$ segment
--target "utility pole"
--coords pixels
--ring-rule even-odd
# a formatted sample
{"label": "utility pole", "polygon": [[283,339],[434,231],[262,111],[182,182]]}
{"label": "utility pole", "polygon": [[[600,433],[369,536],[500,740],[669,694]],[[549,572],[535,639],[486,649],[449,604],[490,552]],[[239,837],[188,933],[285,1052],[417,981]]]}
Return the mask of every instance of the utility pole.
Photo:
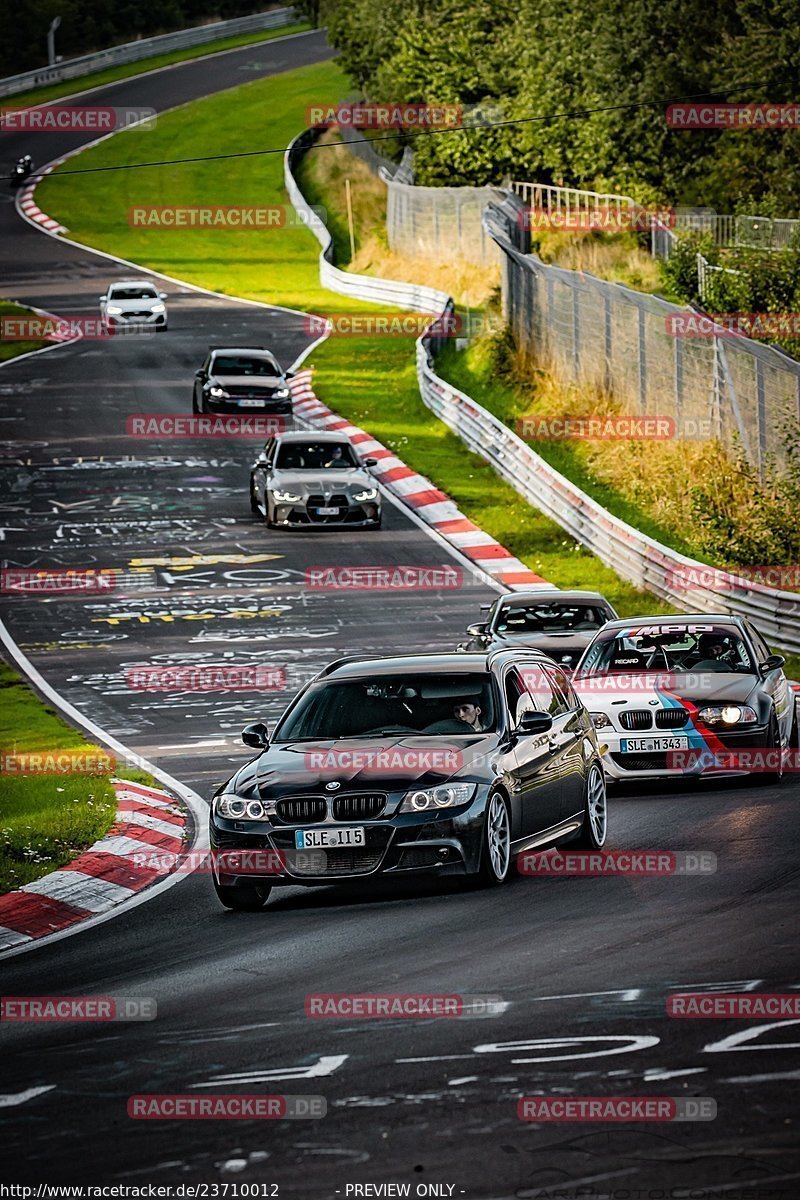
{"label": "utility pole", "polygon": [[50,67],[55,66],[58,60],[55,51],[55,33],[61,23],[61,16],[56,16],[52,21],[49,27],[47,36],[48,54],[48,63]]}

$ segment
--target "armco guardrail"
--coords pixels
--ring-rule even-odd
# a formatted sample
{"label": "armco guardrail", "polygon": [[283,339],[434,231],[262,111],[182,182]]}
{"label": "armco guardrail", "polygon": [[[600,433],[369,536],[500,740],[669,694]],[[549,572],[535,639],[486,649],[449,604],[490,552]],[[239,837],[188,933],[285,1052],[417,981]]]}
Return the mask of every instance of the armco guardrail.
{"label": "armco guardrail", "polygon": [[135,41],[45,67],[0,79],[0,97],[11,96],[30,89],[83,77],[112,66],[138,61],[177,49],[188,48],[236,35],[281,27],[297,19],[294,9],[287,7],[268,11]]}
{"label": "armco guardrail", "polygon": [[[787,651],[800,652],[800,594],[778,591],[754,582],[745,584],[702,563],[682,555],[648,537],[612,515],[553,468],[495,416],[435,374],[434,361],[439,348],[435,338],[426,334],[417,340],[417,373],[422,400],[472,451],[481,455],[526,501],[545,513],[622,577],[687,612],[726,612],[752,618],[772,644]],[[320,257],[320,279],[324,286],[343,295],[390,304],[401,304],[411,310],[437,313],[453,311],[452,299],[436,289],[348,273],[332,266],[332,236],[304,199],[292,172],[298,161],[314,141],[319,131],[308,130],[293,141],[285,156],[285,180],[289,197],[323,247]],[[697,586],[684,586],[685,581],[697,579]],[[702,586],[709,578],[715,586]]]}

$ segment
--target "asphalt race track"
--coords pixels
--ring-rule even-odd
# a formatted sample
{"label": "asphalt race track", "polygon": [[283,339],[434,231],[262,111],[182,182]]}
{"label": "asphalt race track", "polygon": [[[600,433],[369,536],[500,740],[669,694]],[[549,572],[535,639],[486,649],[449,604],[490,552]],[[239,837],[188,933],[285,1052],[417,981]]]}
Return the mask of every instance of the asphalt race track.
{"label": "asphalt race track", "polygon": [[[10,1024],[2,1030],[0,1178],[9,1183],[156,1184],[226,1184],[276,1184],[275,1196],[320,1198],[353,1195],[352,1184],[395,1183],[455,1197],[640,1196],[796,1197],[800,1191],[798,1136],[799,1021],[675,1020],[664,1015],[670,990],[791,992],[800,982],[791,972],[798,914],[798,787],[795,776],[780,784],[622,789],[612,793],[609,847],[714,853],[716,873],[652,878],[516,879],[505,888],[484,892],[440,884],[283,891],[260,914],[226,913],[204,875],[195,875],[106,923],[3,961],[3,994],[149,996],[158,1002],[158,1020],[107,1025]],[[303,582],[306,568],[330,563],[439,565],[451,561],[445,548],[391,504],[380,533],[269,534],[248,512],[247,472],[252,442],[143,440],[126,435],[126,416],[141,412],[189,413],[192,375],[210,341],[269,344],[287,366],[308,344],[299,315],[235,303],[170,285],[170,330],[165,336],[67,344],[0,369],[3,559],[7,565],[120,569],[121,585],[104,596],[3,597],[3,617],[21,649],[62,696],[99,725],[206,797],[248,753],[237,738],[247,720],[273,719],[308,673],[341,654],[451,647],[492,591],[470,578],[458,591],[389,595],[310,592]],[[92,312],[107,281],[130,270],[45,235],[17,218],[9,193],[0,205],[0,262],[5,296],[61,314]],[[97,90],[90,102],[162,108],[331,54],[316,33],[252,47]],[[516,1118],[517,1097],[535,1094],[713,1097],[716,1120],[656,1125],[527,1125]],[[325,1119],[275,1121],[133,1121],[126,1100],[136,1093],[322,1094],[328,1103]],[[501,997],[491,1017],[448,1020],[312,1020],[303,1011],[308,992],[453,993]],[[147,694],[127,687],[126,668],[142,663],[189,664],[223,660],[285,668],[287,689],[267,696]],[[80,135],[37,135],[37,161],[45,162],[80,143]],[[3,160],[24,152],[22,135],[3,138]]]}

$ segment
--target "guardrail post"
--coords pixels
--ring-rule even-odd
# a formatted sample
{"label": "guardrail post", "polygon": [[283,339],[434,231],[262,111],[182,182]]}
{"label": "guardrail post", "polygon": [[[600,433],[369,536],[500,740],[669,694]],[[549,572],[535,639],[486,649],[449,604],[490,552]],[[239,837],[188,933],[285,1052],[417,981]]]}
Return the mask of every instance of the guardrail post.
{"label": "guardrail post", "polygon": [[637,307],[638,315],[638,348],[639,370],[639,403],[641,412],[646,412],[647,394],[647,371],[646,348],[646,315],[643,307],[640,303]]}
{"label": "guardrail post", "polygon": [[613,381],[613,370],[612,363],[613,355],[612,332],[613,328],[612,321],[612,306],[611,297],[608,290],[604,288],[604,355],[605,359],[604,378],[604,384],[606,392],[611,392]]}
{"label": "guardrail post", "polygon": [[755,360],[756,374],[756,402],[758,436],[757,440],[758,450],[758,466],[760,482],[764,483],[765,465],[765,459],[767,452],[767,420],[763,363],[757,356]]}
{"label": "guardrail post", "polygon": [[675,412],[677,437],[681,437],[684,395],[684,372],[683,345],[681,336],[674,336],[674,369],[675,391]]}
{"label": "guardrail post", "polygon": [[572,305],[573,363],[574,377],[577,382],[580,371],[580,318],[579,305],[580,301],[578,288],[574,286],[571,290],[572,298]]}

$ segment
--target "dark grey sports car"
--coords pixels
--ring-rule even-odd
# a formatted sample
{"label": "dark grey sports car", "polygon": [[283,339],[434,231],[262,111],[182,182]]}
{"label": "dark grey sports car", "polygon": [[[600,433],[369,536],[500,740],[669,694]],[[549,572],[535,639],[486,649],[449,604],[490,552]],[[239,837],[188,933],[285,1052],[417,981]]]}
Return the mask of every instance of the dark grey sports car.
{"label": "dark grey sports car", "polygon": [[489,609],[486,621],[467,626],[468,639],[457,646],[458,651],[485,651],[490,648],[518,646],[538,649],[569,669],[575,665],[599,629],[609,620],[615,619],[617,615],[610,603],[600,594],[588,591],[544,589],[510,592],[500,596]]}
{"label": "dark grey sports car", "polygon": [[193,413],[238,413],[263,412],[285,414],[292,413],[292,399],[289,384],[292,374],[281,370],[274,356],[262,347],[236,348],[212,346],[201,368],[196,372],[193,393]]}
{"label": "dark grey sports car", "polygon": [[262,723],[246,727],[242,740],[262,751],[218,790],[211,803],[210,832],[215,888],[222,903],[233,910],[262,908],[273,886],[317,885],[357,878],[419,874],[477,876],[488,885],[506,881],[515,854],[569,839],[588,850],[602,847],[606,836],[606,792],[598,742],[592,723],[562,669],[537,652],[502,651],[483,656],[444,654],[338,660],[325,669],[296,697],[271,734]]}

